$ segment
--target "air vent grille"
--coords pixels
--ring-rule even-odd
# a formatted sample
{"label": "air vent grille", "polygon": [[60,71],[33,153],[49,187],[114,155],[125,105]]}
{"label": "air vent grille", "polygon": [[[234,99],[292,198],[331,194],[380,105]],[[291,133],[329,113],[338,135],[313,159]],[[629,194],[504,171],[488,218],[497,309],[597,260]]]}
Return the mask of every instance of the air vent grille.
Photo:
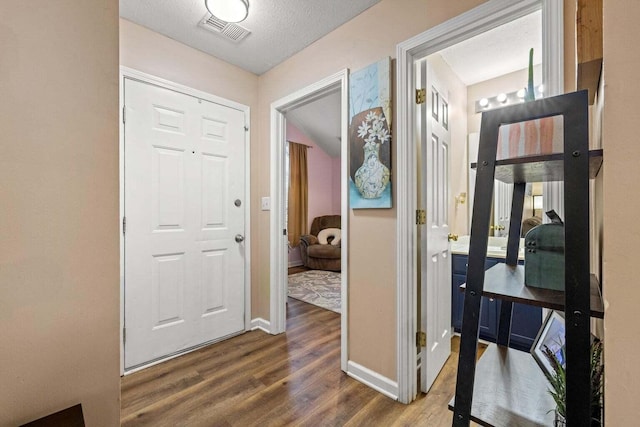
{"label": "air vent grille", "polygon": [[251,33],[251,31],[239,25],[221,20],[208,13],[207,13],[203,19],[201,20],[199,25],[203,28],[220,35],[225,38],[234,42],[239,42]]}

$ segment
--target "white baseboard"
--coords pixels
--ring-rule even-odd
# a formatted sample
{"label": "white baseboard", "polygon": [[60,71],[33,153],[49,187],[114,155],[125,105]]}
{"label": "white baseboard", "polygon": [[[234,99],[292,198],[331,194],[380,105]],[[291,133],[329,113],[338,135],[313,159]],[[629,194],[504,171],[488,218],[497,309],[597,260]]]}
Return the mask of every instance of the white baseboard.
{"label": "white baseboard", "polygon": [[290,261],[288,264],[288,268],[296,267],[298,266],[302,266],[303,264],[302,260],[293,260],[295,261]]}
{"label": "white baseboard", "polygon": [[349,360],[347,363],[347,375],[368,386],[394,400],[398,400],[398,383],[387,378],[353,361]]}
{"label": "white baseboard", "polygon": [[270,334],[271,332],[271,327],[270,322],[262,318],[255,318],[251,320],[251,329],[252,331],[258,329]]}

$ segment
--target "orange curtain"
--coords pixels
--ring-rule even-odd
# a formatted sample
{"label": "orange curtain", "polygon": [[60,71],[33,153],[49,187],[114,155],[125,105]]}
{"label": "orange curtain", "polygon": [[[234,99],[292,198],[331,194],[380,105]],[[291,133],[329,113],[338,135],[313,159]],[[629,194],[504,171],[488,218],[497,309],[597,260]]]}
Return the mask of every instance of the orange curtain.
{"label": "orange curtain", "polygon": [[290,177],[289,181],[288,204],[288,222],[287,227],[288,239],[292,247],[298,245],[300,240],[300,236],[307,233],[308,211],[308,184],[307,161],[307,145],[289,142],[289,173]]}

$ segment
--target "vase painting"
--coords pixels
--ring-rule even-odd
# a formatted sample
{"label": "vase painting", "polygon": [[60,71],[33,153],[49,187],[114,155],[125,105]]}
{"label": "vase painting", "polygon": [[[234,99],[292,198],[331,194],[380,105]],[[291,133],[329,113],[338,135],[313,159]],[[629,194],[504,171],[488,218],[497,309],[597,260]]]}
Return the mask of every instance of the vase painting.
{"label": "vase painting", "polygon": [[349,88],[350,107],[349,112],[350,119],[349,132],[349,204],[352,209],[392,208],[391,187],[391,125],[390,58],[387,58],[351,74]]}

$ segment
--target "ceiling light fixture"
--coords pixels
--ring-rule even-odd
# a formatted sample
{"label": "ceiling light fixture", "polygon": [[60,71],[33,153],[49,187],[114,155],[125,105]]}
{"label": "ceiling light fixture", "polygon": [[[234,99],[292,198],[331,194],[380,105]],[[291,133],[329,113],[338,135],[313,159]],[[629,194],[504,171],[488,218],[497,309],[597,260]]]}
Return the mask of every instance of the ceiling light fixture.
{"label": "ceiling light fixture", "polygon": [[235,23],[243,21],[248,17],[249,0],[205,0],[205,6],[212,15],[219,19],[229,23]]}

